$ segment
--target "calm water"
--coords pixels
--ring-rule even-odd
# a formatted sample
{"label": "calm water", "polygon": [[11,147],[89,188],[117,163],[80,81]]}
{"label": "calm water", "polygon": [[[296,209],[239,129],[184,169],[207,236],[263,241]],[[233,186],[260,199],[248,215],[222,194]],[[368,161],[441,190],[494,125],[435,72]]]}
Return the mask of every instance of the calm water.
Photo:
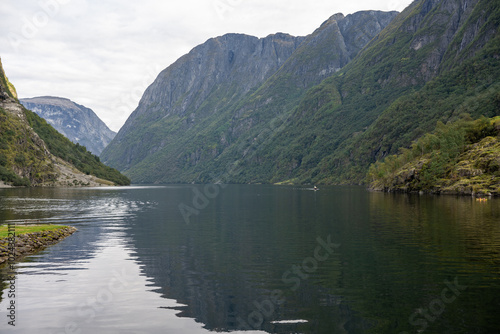
{"label": "calm water", "polygon": [[[269,186],[184,186],[84,189],[0,189],[0,223],[34,219],[76,226],[78,232],[35,256],[28,257],[15,264],[15,298],[9,298],[9,288],[5,283],[0,304],[0,333],[208,333],[212,331],[234,331],[252,333],[500,333],[500,199],[481,202],[469,198],[393,195],[368,192],[358,187],[325,187],[316,192],[306,188]],[[8,325],[7,309],[12,301],[16,304],[15,327]],[[6,267],[0,271],[0,279],[6,283]]]}

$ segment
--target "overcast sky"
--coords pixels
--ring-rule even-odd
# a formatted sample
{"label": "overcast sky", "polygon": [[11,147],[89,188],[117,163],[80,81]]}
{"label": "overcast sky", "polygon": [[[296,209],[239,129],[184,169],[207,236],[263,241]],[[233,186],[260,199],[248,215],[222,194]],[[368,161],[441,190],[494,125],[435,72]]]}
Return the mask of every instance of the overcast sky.
{"label": "overcast sky", "polygon": [[0,0],[0,56],[9,80],[16,86],[20,98],[50,95],[68,98],[93,110],[113,131],[118,131],[134,109],[147,86],[155,79],[158,73],[194,47],[210,38],[233,32],[263,37],[276,32],[282,32],[297,36],[304,36],[311,33],[333,14],[341,12],[347,14],[362,10],[403,10],[412,0],[353,0],[347,1],[299,0],[116,0]]}

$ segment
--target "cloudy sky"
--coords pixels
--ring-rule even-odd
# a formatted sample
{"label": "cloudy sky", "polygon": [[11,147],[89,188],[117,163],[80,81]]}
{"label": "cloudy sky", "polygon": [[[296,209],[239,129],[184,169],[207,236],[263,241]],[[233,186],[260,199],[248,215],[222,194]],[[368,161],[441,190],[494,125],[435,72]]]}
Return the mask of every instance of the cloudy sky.
{"label": "cloudy sky", "polygon": [[20,98],[49,95],[65,97],[92,109],[112,130],[117,131],[135,108],[146,87],[154,80],[159,72],[194,47],[210,38],[232,32],[242,33],[262,37],[278,32],[283,32],[298,36],[310,34],[333,14],[341,12],[347,14],[362,10],[403,10],[412,0],[352,0],[348,1],[300,0],[132,0],[1,0],[0,11],[0,57],[9,80],[16,86]]}

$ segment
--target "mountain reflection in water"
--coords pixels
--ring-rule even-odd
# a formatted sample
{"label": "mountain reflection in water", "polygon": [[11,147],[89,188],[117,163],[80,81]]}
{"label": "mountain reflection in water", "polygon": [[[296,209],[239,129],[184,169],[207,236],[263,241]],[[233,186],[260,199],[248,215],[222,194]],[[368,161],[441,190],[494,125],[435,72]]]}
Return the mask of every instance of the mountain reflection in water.
{"label": "mountain reflection in water", "polygon": [[[0,189],[0,210],[2,222],[36,219],[75,226],[80,230],[72,236],[38,254],[16,264],[17,316],[15,329],[0,321],[1,333],[59,333],[75,331],[102,333],[205,333],[209,331],[233,331],[283,333],[414,333],[422,329],[442,333],[489,333],[498,331],[500,323],[496,316],[500,295],[498,280],[500,268],[500,201],[476,202],[469,198],[393,195],[366,192],[362,187],[323,187],[318,192],[299,187],[231,185],[226,187],[186,223],[179,209],[179,204],[192,205],[195,189],[202,192],[203,186],[184,185],[180,186],[81,189]],[[438,298],[449,281],[467,287],[448,304]],[[4,290],[0,307],[3,315],[10,300]],[[436,304],[446,307],[438,314],[415,313],[435,310]],[[6,280],[5,267],[0,275]]]}

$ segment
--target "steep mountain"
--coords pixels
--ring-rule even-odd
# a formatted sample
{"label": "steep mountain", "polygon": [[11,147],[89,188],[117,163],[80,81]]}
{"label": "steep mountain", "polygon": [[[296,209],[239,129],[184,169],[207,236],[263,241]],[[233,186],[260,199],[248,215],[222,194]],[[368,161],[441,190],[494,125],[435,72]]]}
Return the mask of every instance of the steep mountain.
{"label": "steep mountain", "polygon": [[[269,59],[246,58],[244,67],[239,67],[248,81],[226,79],[229,59],[237,59],[240,54],[225,47],[210,53],[192,52],[165,70],[145,93],[138,107],[122,130],[103,153],[103,159],[130,176],[135,182],[200,182],[357,184],[363,182],[370,164],[411,145],[412,141],[433,130],[439,120],[445,124],[468,114],[474,119],[481,116],[492,117],[500,113],[500,0],[417,0],[396,17],[396,13],[362,12],[347,16],[334,15],[312,34],[300,40],[294,39],[294,47],[288,49],[290,55],[265,75],[258,75]],[[208,59],[222,59],[225,55],[226,60],[213,67],[205,67],[198,73],[182,69],[186,61],[194,68]],[[237,36],[229,35],[211,40],[194,50],[208,50],[209,46]],[[284,35],[275,35],[267,38],[281,39]]]}
{"label": "steep mountain", "polygon": [[339,14],[334,15],[312,34],[305,37],[294,37],[280,33],[260,39],[251,36],[231,34],[211,39],[196,48],[163,71],[144,94],[137,108],[114,139],[101,155],[102,160],[123,171],[136,182],[211,182],[210,172],[223,174],[228,164],[240,159],[245,145],[250,145],[272,124],[277,124],[292,110],[309,88],[319,83],[349,63],[361,49],[387,25],[398,13],[369,11],[346,16]]}
{"label": "steep mountain", "polygon": [[45,97],[24,98],[19,100],[23,106],[39,115],[43,118],[59,132],[64,135],[74,143],[78,143],[94,154],[99,155],[114,137],[116,133],[110,130],[102,120],[90,109],[75,103],[69,99],[45,96]]}
{"label": "steep mountain", "polygon": [[0,63],[0,186],[10,185],[21,186],[66,186],[127,184],[131,182],[116,170],[102,164],[97,157],[78,144],[74,144],[57,131],[44,120],[32,112],[24,108],[17,100],[15,90],[5,75],[1,62]]}
{"label": "steep mountain", "polygon": [[[500,19],[500,1],[422,0],[413,3],[403,12],[363,50],[356,59],[339,72],[308,93],[290,120],[290,131],[281,135],[274,145],[301,145],[302,164],[286,172],[282,169],[273,171],[273,180],[279,181],[289,179],[295,182],[336,183],[358,183],[362,181],[369,164],[410,145],[413,140],[434,129],[438,120],[444,123],[458,119],[461,113],[468,113],[476,118],[482,115],[490,117],[499,114],[500,68],[500,44],[498,30]],[[289,162],[290,158],[283,152],[271,148],[271,155],[278,161]]]}
{"label": "steep mountain", "polygon": [[[224,125],[228,109],[275,72],[299,45],[302,39],[283,34],[272,35],[262,39],[250,36],[235,34],[229,34],[221,37],[211,39],[195,48],[159,74],[157,78],[144,94],[137,108],[129,118],[110,145],[102,154],[103,161],[122,169],[127,170],[143,161],[168,151],[168,161],[173,161],[172,155],[177,156],[203,131],[210,127],[217,127],[220,119]],[[158,168],[175,168],[171,162],[166,166]]]}

